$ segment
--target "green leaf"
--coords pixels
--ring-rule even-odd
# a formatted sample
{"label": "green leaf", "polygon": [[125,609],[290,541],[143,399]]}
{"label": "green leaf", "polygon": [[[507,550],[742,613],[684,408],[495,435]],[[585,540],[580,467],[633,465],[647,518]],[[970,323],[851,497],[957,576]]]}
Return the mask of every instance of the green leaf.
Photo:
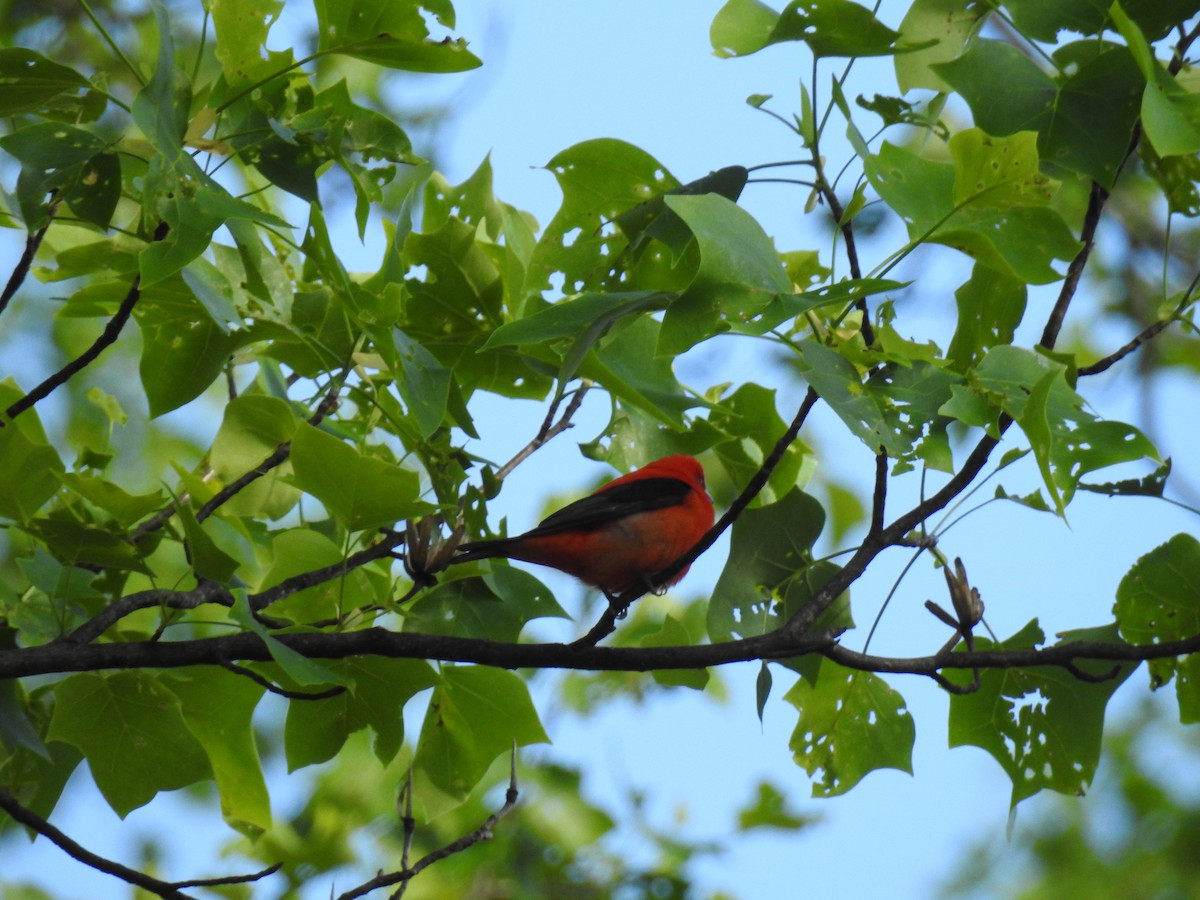
{"label": "green leaf", "polygon": [[1004,6],[1009,12],[1017,29],[1027,37],[1046,42],[1055,42],[1059,31],[1072,31],[1082,34],[1098,34],[1103,28],[1106,18],[1106,0],[1058,0],[1054,3],[1044,3],[1037,0],[1006,0]]}
{"label": "green leaf", "polygon": [[765,47],[779,18],[778,12],[758,0],[727,0],[714,18],[710,27],[710,41],[716,56],[724,58],[749,55]]}
{"label": "green leaf", "polygon": [[497,641],[516,642],[524,626],[534,619],[548,617],[569,618],[548,588],[533,575],[504,563],[490,563],[487,573],[481,578],[459,578],[441,583],[422,594],[405,612],[406,628],[421,632],[450,635]]}
{"label": "green leaf", "polygon": [[777,16],[771,8],[752,0],[729,0],[713,20],[710,36],[716,55],[725,57],[749,55],[774,43],[801,41],[807,44],[815,57],[866,57],[896,53],[897,33],[886,27],[866,8],[848,0],[794,0]]}
{"label": "green leaf", "polygon": [[[485,774],[493,759],[517,746],[549,742],[530,699],[525,681],[513,673],[481,666],[451,666],[444,669],[429,706],[415,751],[414,766],[439,794],[442,808],[456,805],[465,798]],[[436,805],[434,801],[427,801],[427,807]]]}
{"label": "green leaf", "polygon": [[59,475],[70,490],[111,515],[122,528],[128,529],[145,517],[161,508],[165,501],[165,494],[160,490],[145,494],[133,495],[111,482],[96,476],[71,473]]}
{"label": "green leaf", "polygon": [[801,677],[783,698],[799,711],[798,723],[789,743],[795,762],[815,778],[812,789],[813,797],[832,797],[849,791],[869,772],[883,768],[892,768],[912,774],[912,748],[915,741],[915,726],[902,696],[877,675],[844,668],[822,659],[814,684]]}
{"label": "green leaf", "polygon": [[970,279],[956,290],[955,295],[958,313],[957,326],[946,355],[957,371],[964,372],[980,362],[987,350],[994,346],[1010,344],[1026,310],[1027,289],[1023,283],[997,270],[977,263],[973,268]]}
{"label": "green leaf", "polygon": [[[6,785],[19,799],[26,808],[45,818],[50,818],[69,780],[83,760],[83,756],[75,746],[59,741],[52,741],[46,745],[48,758],[21,747],[14,750],[7,758],[4,765]],[[49,716],[39,716],[39,726],[45,728],[40,720]]]}
{"label": "green leaf", "polygon": [[[56,450],[50,444],[35,410],[29,410],[14,421],[8,421],[0,431],[0,471],[23,473],[21,478],[0,478],[0,515],[18,522],[27,522],[59,488],[59,474],[66,469]],[[25,396],[10,377],[0,382],[0,408],[5,408]]]}
{"label": "green leaf", "polygon": [[1044,205],[998,207],[987,204],[985,196],[961,208],[955,201],[954,165],[921,158],[885,142],[877,156],[869,156],[863,161],[866,174],[877,192],[907,224],[910,237],[915,240],[928,240],[948,245],[989,266],[1027,283],[1049,283],[1062,277],[1051,266],[1052,261],[1073,259],[1079,245],[1058,212]]}
{"label": "green leaf", "polygon": [[181,270],[181,274],[184,281],[221,331],[227,333],[243,324],[243,320],[237,306],[238,294],[226,273],[202,257],[197,257]]}
{"label": "green leaf", "polygon": [[991,348],[974,372],[971,387],[973,397],[956,385],[953,400],[943,405],[940,411],[970,424],[993,428],[997,406],[1014,419],[1028,438],[1053,505],[1060,515],[1073,497],[1080,478],[1089,473],[1116,464],[1144,459],[1160,462],[1156,447],[1137,429],[1123,423],[1099,420],[1086,409],[1083,398],[1067,385],[1065,366],[1035,352],[1002,345]]}
{"label": "green leaf", "polygon": [[0,138],[0,147],[23,163],[17,186],[17,196],[27,230],[34,231],[48,223],[52,191],[55,199],[69,203],[79,217],[100,227],[107,227],[120,197],[121,187],[120,165],[108,142],[89,131],[64,123],[42,121],[19,129]]}
{"label": "green leaf", "polygon": [[354,689],[353,680],[339,673],[329,666],[304,656],[272,635],[251,611],[245,590],[238,589],[234,591],[235,601],[230,613],[232,618],[246,629],[255,633],[262,639],[272,658],[292,681],[303,687],[337,685]]}
{"label": "green leaf", "polygon": [[[685,624],[669,613],[664,619],[661,629],[642,638],[640,647],[653,647],[688,646],[697,644],[698,636],[690,635]],[[709,681],[710,674],[707,668],[690,669],[654,670],[651,674],[657,684],[668,687],[686,687],[696,690],[704,690]]]}
{"label": "green leaf", "polygon": [[215,34],[214,55],[221,64],[225,80],[233,87],[258,81],[273,70],[273,62],[262,57],[270,28],[284,8],[283,0],[209,0],[207,7],[212,19]]}
{"label": "green leaf", "polygon": [[44,542],[54,557],[69,565],[89,565],[150,574],[136,547],[126,539],[110,530],[68,519],[33,519],[28,524],[27,529]]}
{"label": "green leaf", "polygon": [[[271,565],[262,578],[259,590],[264,591],[294,576],[339,563],[345,559],[344,551],[326,536],[306,526],[272,534],[270,548]],[[362,598],[370,593],[370,585],[363,570],[352,570],[345,575],[297,592],[271,605],[269,614],[272,619],[282,619],[300,624],[326,620],[339,616],[348,604],[347,596],[355,598],[355,603],[366,604]]]}
{"label": "green leaf", "polygon": [[152,417],[157,417],[186,404],[200,395],[221,375],[232,353],[250,339],[247,331],[227,333],[218,326],[180,278],[172,278],[142,291],[142,296],[133,313],[143,337],[139,371]]}
{"label": "green leaf", "polygon": [[176,512],[184,527],[188,552],[192,567],[198,579],[207,578],[221,584],[227,584],[240,565],[240,561],[222,550],[208,533],[187,504],[177,504]]}
{"label": "green leaf", "polygon": [[842,420],[848,429],[875,453],[883,446],[893,456],[903,455],[909,448],[908,442],[894,432],[885,415],[878,396],[864,389],[862,378],[855,366],[838,351],[812,341],[805,341],[800,348],[800,370],[802,375]]}
{"label": "green leaf", "polygon": [[677,431],[685,426],[683,412],[702,404],[684,389],[675,376],[673,360],[656,354],[661,326],[652,317],[638,316],[625,319],[607,335],[593,353],[588,355],[581,364],[579,374],[600,383],[625,406],[633,407]]}
{"label": "green leaf", "polygon": [[733,524],[728,560],[714,588],[707,615],[709,637],[716,643],[764,634],[784,624],[786,612],[776,598],[784,594],[791,584],[802,578],[807,566],[812,566],[812,548],[824,525],[824,511],[816,500],[796,488],[777,503],[746,510]]}
{"label": "green leaf", "polygon": [[403,710],[406,703],[418,693],[435,685],[439,679],[428,663],[421,660],[389,659],[374,657],[355,657],[350,659],[329,661],[328,667],[354,681],[354,689],[326,699],[312,700],[293,699],[289,702],[284,738],[289,771],[329,760],[337,754],[351,734],[368,726],[375,732],[374,752],[383,765],[390,763],[403,744],[404,734]]}
{"label": "green leaf", "polygon": [[933,66],[956,59],[986,16],[987,10],[971,0],[914,0],[900,24],[899,39],[905,45],[928,45],[921,49],[895,55],[894,64],[898,86],[903,93],[920,88],[949,93],[950,87],[939,75]]}
{"label": "green leaf", "polygon": [[[1138,559],[1123,578],[1117,590],[1114,611],[1121,637],[1128,642],[1138,644],[1154,644],[1186,638],[1200,632],[1200,540],[1182,532]],[[1194,688],[1199,675],[1192,660],[1169,657],[1149,662],[1152,685],[1158,687],[1168,683],[1177,673],[1176,691],[1180,703],[1181,721],[1188,723],[1200,722],[1200,698]]]}
{"label": "green leaf", "polygon": [[242,219],[285,229],[289,227],[282,219],[230,194],[226,189],[207,175],[189,155],[177,155],[172,161],[160,155],[153,158],[146,176],[145,204],[156,212],[169,227],[164,239],[149,243],[138,257],[142,290],[160,282],[184,268],[209,248],[213,233],[230,219]]}
{"label": "green leaf", "polygon": [[1160,467],[1143,478],[1123,480],[1101,484],[1087,484],[1082,482],[1077,485],[1078,489],[1109,496],[1144,496],[1162,498],[1164,494],[1166,483],[1172,468],[1172,460],[1168,457]]}
{"label": "green leaf", "polygon": [[291,458],[294,468],[294,485],[317,498],[352,531],[367,530],[429,513],[434,508],[420,499],[420,479],[416,473],[380,459],[363,455],[343,441],[306,423],[300,423],[293,439]]}
{"label": "green leaf", "polygon": [[[1005,136],[1026,130],[1037,131],[1040,155],[1047,164],[1060,167],[1111,186],[1123,162],[1139,112],[1139,100],[1144,82],[1127,47],[1091,41],[1063,45],[1054,53],[1055,62],[1069,74],[1056,81],[1012,45],[1004,41],[975,40],[964,55],[935,67],[936,73],[952,85],[970,105],[976,125],[992,136]],[[1002,79],[1008,90],[995,91],[997,79]]]}
{"label": "green leaf", "polygon": [[[710,394],[709,399],[717,401],[709,414],[708,423],[721,432],[722,440],[712,445],[726,473],[735,484],[744,484],[755,475],[764,459],[772,452],[777,436],[786,430],[787,424],[777,412],[776,392],[753,383],[744,383],[731,394],[718,396]],[[811,449],[798,441],[792,443],[776,465],[766,486],[756,501],[756,505],[764,505],[775,501],[806,481],[814,461]]]}
{"label": "green leaf", "polygon": [[63,741],[77,747],[86,757],[93,780],[114,811],[121,817],[149,802],[160,791],[177,789],[212,777],[210,764],[202,746],[187,727],[179,700],[155,674],[143,671],[128,671],[107,675],[88,673],[69,676],[55,686],[56,703],[46,738],[50,741]]}
{"label": "green leaf", "polygon": [[203,748],[212,770],[220,796],[222,817],[233,827],[251,837],[256,837],[271,826],[272,820],[268,792],[262,770],[252,724],[253,712],[266,689],[247,678],[213,667],[178,670],[165,678],[165,686],[179,699],[183,719],[188,729]]}
{"label": "green leaf", "polygon": [[1059,185],[1040,173],[1035,133],[1023,130],[1005,138],[994,138],[976,128],[958,132],[950,140],[950,149],[954,162],[954,201],[956,205],[974,204],[985,207],[1007,208],[1051,203]]}
{"label": "green leaf", "polygon": [[815,57],[867,57],[893,54],[898,49],[894,46],[899,34],[884,25],[865,7],[847,0],[792,0],[783,11],[768,40],[771,44],[786,41],[802,41],[807,44]]}
{"label": "green leaf", "polygon": [[191,81],[175,66],[173,33],[168,12],[163,0],[151,0],[156,22],[156,32],[159,42],[155,71],[149,83],[135,96],[132,106],[132,118],[160,154],[171,160],[182,157],[182,141],[187,128],[191,98]]}
{"label": "green leaf", "polygon": [[439,23],[448,28],[454,27],[453,9],[449,4],[432,4],[425,0],[317,0],[315,6],[318,19],[319,52],[346,55],[385,67],[420,72],[461,72],[481,66],[481,61],[469,52],[464,39],[430,40],[423,12],[426,8],[435,14]]}
{"label": "green leaf", "polygon": [[685,223],[697,242],[700,260],[698,269],[687,288],[666,310],[660,335],[659,354],[673,357],[727,327],[737,328],[736,323],[752,319],[780,294],[791,294],[792,286],[771,240],[756,221],[732,201],[717,193],[697,196],[666,196],[666,206]]}
{"label": "green leaf", "polygon": [[766,703],[770,696],[773,683],[773,677],[767,662],[762,660],[759,673],[756,679],[756,707],[761,726],[764,721],[764,714]]}
{"label": "green leaf", "polygon": [[[669,295],[653,291],[601,293],[588,292],[555,302],[527,316],[505,324],[496,329],[484,344],[484,350],[495,347],[537,345],[564,338],[574,338],[571,347],[564,355],[564,359],[573,358],[579,360],[621,318],[643,312],[666,309]],[[564,368],[559,375],[560,381],[569,380],[575,372]]]}
{"label": "green leaf", "polygon": [[1118,2],[1109,9],[1114,22],[1125,40],[1146,82],[1141,105],[1141,121],[1146,137],[1159,155],[1166,156],[1193,154],[1200,150],[1200,95],[1189,92],[1159,63],[1141,30],[1124,12]]}
{"label": "green leaf", "polygon": [[[294,434],[298,421],[289,404],[277,398],[255,394],[243,394],[225,405],[223,421],[210,450],[209,465],[224,484],[228,484],[260,465]],[[279,519],[294,507],[299,497],[299,492],[284,480],[292,471],[291,462],[285,462],[242,489],[221,508],[223,513],[238,516],[264,516],[270,519]]]}
{"label": "green leaf", "polygon": [[651,155],[630,144],[612,139],[596,139],[577,144],[557,154],[546,166],[554,173],[564,197],[561,206],[540,237],[530,264],[529,287],[538,288],[549,284],[551,276],[561,272],[564,294],[573,294],[588,290],[625,290],[647,288],[659,289],[662,285],[622,284],[615,276],[625,268],[629,240],[614,224],[618,216],[646,201],[680,187],[680,183]]}
{"label": "green leaf", "polygon": [[[1056,83],[1033,60],[1007,41],[977,39],[971,42],[965,53],[933,67],[933,71],[963,97],[971,108],[975,125],[991,135],[1004,136],[1023,130],[1039,130],[1052,109],[1057,92]],[[999,82],[1006,88],[1001,91],[994,89]]]}
{"label": "green leaf", "polygon": [[768,782],[759,782],[756,797],[752,805],[742,808],[738,814],[738,829],[743,832],[758,828],[770,828],[795,831],[812,826],[820,821],[820,817],[795,813],[788,809],[787,798],[783,793]]}
{"label": "green leaf", "polygon": [[392,336],[401,366],[397,383],[402,398],[409,413],[417,424],[421,437],[427,439],[441,426],[446,416],[453,377],[453,373],[439,362],[426,348],[399,329],[392,329]]}
{"label": "green leaf", "polygon": [[[1130,665],[1113,668],[1110,664],[1077,662],[1078,667],[1095,676],[1113,670],[1113,677],[1099,682],[1083,681],[1064,669],[1041,667],[982,670],[979,689],[972,693],[950,696],[950,746],[978,745],[994,757],[1012,780],[1011,807],[1046,788],[1067,794],[1082,795],[1090,783],[1099,760],[1105,708],[1110,697],[1135,668]],[[1028,649],[1044,642],[1044,636],[1035,619],[1010,639],[999,643],[975,636],[977,650]],[[1075,641],[1116,641],[1118,631],[1115,625],[1060,634],[1063,644]],[[948,669],[945,676],[957,684],[968,684],[972,678],[968,671]]]}
{"label": "green leaf", "polygon": [[[25,692],[17,679],[0,682],[0,743],[9,755],[22,748],[46,761],[51,761],[50,753],[41,736],[31,720],[27,707]],[[15,648],[15,641],[4,640],[6,650]],[[5,638],[15,633],[5,627]]]}
{"label": "green leaf", "polygon": [[34,51],[19,47],[7,47],[0,50],[0,116],[9,117],[35,111],[43,107],[60,95],[91,87],[90,82],[76,70],[54,62]]}

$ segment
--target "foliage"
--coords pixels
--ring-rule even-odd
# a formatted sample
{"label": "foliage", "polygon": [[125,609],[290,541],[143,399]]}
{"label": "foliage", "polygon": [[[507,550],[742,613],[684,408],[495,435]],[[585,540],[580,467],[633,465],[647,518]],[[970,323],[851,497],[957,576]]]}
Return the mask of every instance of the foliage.
{"label": "foliage", "polygon": [[[585,140],[548,161],[563,201],[547,225],[494,195],[489,161],[456,186],[434,170],[361,72],[453,73],[482,64],[458,35],[449,0],[316,2],[310,55],[265,50],[282,4],[212,1],[201,9],[156,1],[130,24],[90,9],[57,38],[17,25],[0,51],[0,144],[8,163],[3,224],[24,230],[27,245],[0,300],[0,316],[54,304],[60,367],[0,383],[0,517],[4,528],[0,637],[0,801],[13,820],[44,834],[68,776],[82,765],[119,816],[183,786],[210,785],[241,855],[282,866],[285,891],[346,868],[365,879],[357,836],[387,822],[376,851],[417,894],[553,893],[683,895],[687,860],[709,849],[656,838],[662,866],[575,865],[612,821],[580,796],[578,774],[546,764],[520,776],[534,796],[519,825],[496,822],[510,868],[448,855],[480,839],[484,793],[517,750],[551,740],[529,685],[536,668],[584,670],[558,688],[577,707],[649,688],[720,691],[709,666],[760,659],[759,716],[781,676],[800,675],[781,696],[797,712],[790,748],[820,796],[840,795],[880,767],[910,771],[916,723],[888,673],[922,673],[949,690],[951,743],[984,747],[1013,779],[1012,805],[1044,789],[1081,794],[1097,769],[1107,699],[1147,659],[1155,687],[1174,681],[1183,721],[1198,720],[1200,544],[1186,533],[1144,553],[1118,587],[1111,621],[1047,639],[1036,619],[1007,640],[975,638],[982,611],[960,564],[950,576],[953,636],[940,652],[895,659],[851,650],[839,638],[854,627],[850,588],[889,548],[943,567],[944,513],[991,479],[1031,465],[1040,487],[995,495],[1065,519],[1079,491],[1164,497],[1171,461],[1142,430],[1099,414],[1091,376],[1140,361],[1196,379],[1195,262],[1200,105],[1190,54],[1200,2],[1094,4],[915,0],[894,29],[851,0],[794,0],[781,13],[756,0],[728,0],[711,25],[717,55],[811,60],[797,111],[780,115],[763,94],[748,99],[793,132],[798,160],[748,160],[685,183],[645,150],[616,139]],[[534,641],[528,623],[569,613],[535,576],[499,561],[445,568],[458,540],[483,533],[509,473],[570,424],[585,394],[608,398],[612,416],[581,448],[621,472],[672,452],[700,456],[731,530],[731,556],[707,604],[640,605],[618,623],[642,588],[617,598],[572,645]],[[829,503],[833,528],[856,543],[835,561],[816,549],[826,530],[807,418],[820,405],[876,459],[865,504]],[[832,230],[829,247],[781,249],[739,202],[745,184],[786,165]],[[695,390],[677,380],[675,361],[696,347],[762,341],[781,362],[738,382]],[[901,263],[916,257],[963,277],[940,307],[953,335],[911,335]],[[546,405],[544,424],[505,465],[472,411],[526,399]],[[273,810],[262,760],[277,749],[291,770],[338,761],[292,821]],[[330,233],[337,192],[353,197],[353,228],[387,237],[377,271],[349,272]],[[1088,283],[1109,284],[1130,341],[1113,347],[1098,329],[1060,343]],[[1158,285],[1094,251],[1101,226],[1123,229],[1159,261]],[[848,97],[851,63],[867,56],[892,60],[899,96]],[[766,784],[741,827],[805,827]],[[888,492],[915,471],[929,488],[906,510]],[[781,416],[776,400],[799,381],[808,389],[796,414]],[[846,130],[849,159],[826,158],[834,129]],[[143,875],[142,887],[168,897],[184,888]],[[269,693],[287,704],[281,716],[257,715]],[[412,817],[436,823],[414,845]],[[399,784],[414,813],[391,806]]]}
{"label": "foliage", "polygon": [[1197,763],[1196,734],[1171,725],[1164,704],[1145,702],[1104,740],[1105,761],[1097,774],[1094,793],[1086,804],[1059,798],[1017,834],[1011,846],[975,846],[965,855],[941,893],[947,897],[1009,897],[1027,900],[1065,896],[1165,896],[1194,897],[1197,893],[1197,861],[1192,850],[1200,824],[1200,811],[1187,774]]}

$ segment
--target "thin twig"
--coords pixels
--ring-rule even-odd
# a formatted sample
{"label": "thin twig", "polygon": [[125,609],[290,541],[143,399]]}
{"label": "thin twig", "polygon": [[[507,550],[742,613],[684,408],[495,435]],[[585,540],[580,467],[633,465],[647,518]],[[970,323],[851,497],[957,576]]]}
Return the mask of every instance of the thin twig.
{"label": "thin twig", "polygon": [[1043,330],[1040,345],[1048,349],[1053,349],[1061,331],[1067,311],[1075,294],[1084,269],[1089,259],[1095,236],[1109,192],[1097,182],[1093,182],[1081,232],[1080,239],[1083,246],[1070,263],[1058,297]]}
{"label": "thin twig", "polygon": [[[197,510],[196,517],[198,522],[202,522],[249,485],[286,461],[290,455],[290,442],[283,442],[276,447],[266,459],[221,489]],[[349,369],[348,365],[334,380],[314,412],[306,421],[313,426],[319,425],[337,405],[337,399]],[[172,503],[135,528],[130,538],[136,543],[163,526],[177,512],[177,503]],[[190,502],[190,494],[182,492],[179,502]]]}
{"label": "thin twig", "polygon": [[557,398],[551,406],[538,432],[533,439],[496,472],[496,479],[501,481],[526,459],[547,442],[559,434],[573,426],[572,418],[580,407],[586,394],[592,385],[585,380],[575,392],[558,422],[552,423],[562,397]]}
{"label": "thin twig", "polygon": [[1166,319],[1153,323],[1120,348],[1107,356],[1093,363],[1078,369],[1078,376],[1083,377],[1102,373],[1166,329],[1171,325],[1174,319]]}
{"label": "thin twig", "polygon": [[89,851],[40,816],[24,806],[6,789],[0,787],[0,807],[15,821],[45,837],[74,859],[96,870],[112,876],[168,900],[192,900],[191,896],[181,892],[175,884],[160,880],[140,871],[133,869]]}
{"label": "thin twig", "polygon": [[134,593],[123,597],[108,605],[61,640],[68,643],[88,644],[97,638],[123,618],[139,610],[157,607],[180,610],[190,610],[206,603],[218,603],[228,606],[232,605],[233,598],[225,589],[206,579],[191,591],[174,591],[163,589],[153,589]]}
{"label": "thin twig", "polygon": [[213,887],[251,883],[262,879],[280,870],[283,866],[284,862],[279,862],[257,872],[248,874],[201,879],[172,883],[176,888],[199,887]]}
{"label": "thin twig", "polygon": [[[140,298],[140,273],[133,278],[129,291],[99,337],[81,355],[64,366],[6,409],[4,414],[11,420],[32,407],[70,379],[74,375],[92,363],[104,350],[115,342],[131,316],[134,307]],[[160,224],[155,232],[153,241],[160,241],[166,236],[168,228],[165,222]]]}
{"label": "thin twig", "polygon": [[[226,588],[206,579],[191,591],[173,591],[162,589],[147,590],[128,595],[107,606],[60,641],[71,644],[89,644],[123,618],[139,610],[159,606],[170,609],[191,610],[205,603],[218,603],[225,606],[232,606],[233,598]],[[341,577],[362,566],[392,554],[393,548],[404,540],[403,536],[393,532],[386,535],[384,540],[331,565],[295,575],[261,592],[249,595],[248,600],[251,609],[256,615],[272,604],[301,591]]]}
{"label": "thin twig", "polygon": [[[42,228],[27,235],[24,251],[13,271],[0,297],[0,315],[4,312],[10,301],[26,278],[36,253],[46,234],[51,223],[48,221]],[[52,203],[49,215],[53,217],[56,205]]]}
{"label": "thin twig", "polygon": [[312,701],[328,699],[346,692],[347,688],[343,685],[336,685],[325,690],[314,692],[294,691],[280,687],[258,673],[252,670],[227,660],[223,660],[219,664],[227,670],[235,674],[245,677],[264,688],[271,693],[293,700]]}
{"label": "thin twig", "polygon": [[337,900],[354,900],[378,889],[398,884],[403,886],[391,896],[395,898],[402,895],[408,882],[428,866],[471,847],[478,843],[492,838],[492,828],[516,805],[519,795],[517,784],[515,750],[514,746],[512,767],[504,804],[477,829],[424,856],[410,868],[406,867],[399,871],[386,874],[381,873],[369,881],[339,895]]}

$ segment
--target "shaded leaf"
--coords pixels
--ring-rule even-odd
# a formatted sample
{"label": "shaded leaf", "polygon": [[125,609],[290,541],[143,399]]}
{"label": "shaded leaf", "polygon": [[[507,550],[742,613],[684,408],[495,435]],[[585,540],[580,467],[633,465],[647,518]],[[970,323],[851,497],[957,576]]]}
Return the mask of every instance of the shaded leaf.
{"label": "shaded leaf", "polygon": [[796,762],[815,778],[811,793],[816,797],[828,797],[842,794],[851,789],[869,772],[882,768],[892,768],[912,774],[912,748],[915,741],[915,725],[902,697],[876,674],[845,669],[827,660],[822,660],[814,683],[801,677],[783,698],[798,710],[799,718],[789,744]]}

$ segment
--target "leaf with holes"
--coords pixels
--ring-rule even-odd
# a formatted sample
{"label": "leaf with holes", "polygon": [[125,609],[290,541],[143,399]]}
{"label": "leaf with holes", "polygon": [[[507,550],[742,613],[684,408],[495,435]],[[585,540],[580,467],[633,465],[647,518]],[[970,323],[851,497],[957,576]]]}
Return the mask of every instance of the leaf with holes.
{"label": "leaf with holes", "polygon": [[812,789],[813,797],[832,797],[849,791],[869,772],[883,768],[893,768],[911,774],[915,726],[902,696],[876,674],[846,669],[828,660],[821,660],[814,683],[802,677],[783,698],[800,712],[798,721],[789,744],[796,762],[815,778]]}
{"label": "leaf with holes", "polygon": [[[1148,644],[1179,640],[1200,633],[1200,540],[1182,532],[1138,559],[1121,581],[1117,590],[1114,611],[1122,638],[1132,643]],[[1181,659],[1171,657],[1150,661],[1149,666],[1153,687],[1160,687],[1177,675],[1176,688],[1180,703],[1181,721],[1200,722],[1200,670],[1195,654]]]}
{"label": "leaf with holes", "polygon": [[[1097,682],[1082,680],[1067,670],[1049,667],[982,670],[979,689],[972,693],[950,696],[950,747],[973,745],[985,750],[995,758],[1012,780],[1011,807],[1046,788],[1069,795],[1082,795],[1091,783],[1100,755],[1105,710],[1110,697],[1136,666],[1079,661],[1079,668],[1093,677],[1112,676]],[[1017,634],[999,644],[978,636],[974,639],[978,650],[1011,650],[1032,648],[1044,642],[1044,634],[1035,619]],[[1116,624],[1069,632],[1059,635],[1062,645],[1076,641],[1117,641],[1118,637]],[[946,678],[959,685],[969,684],[973,676],[967,670],[947,670]]]}

